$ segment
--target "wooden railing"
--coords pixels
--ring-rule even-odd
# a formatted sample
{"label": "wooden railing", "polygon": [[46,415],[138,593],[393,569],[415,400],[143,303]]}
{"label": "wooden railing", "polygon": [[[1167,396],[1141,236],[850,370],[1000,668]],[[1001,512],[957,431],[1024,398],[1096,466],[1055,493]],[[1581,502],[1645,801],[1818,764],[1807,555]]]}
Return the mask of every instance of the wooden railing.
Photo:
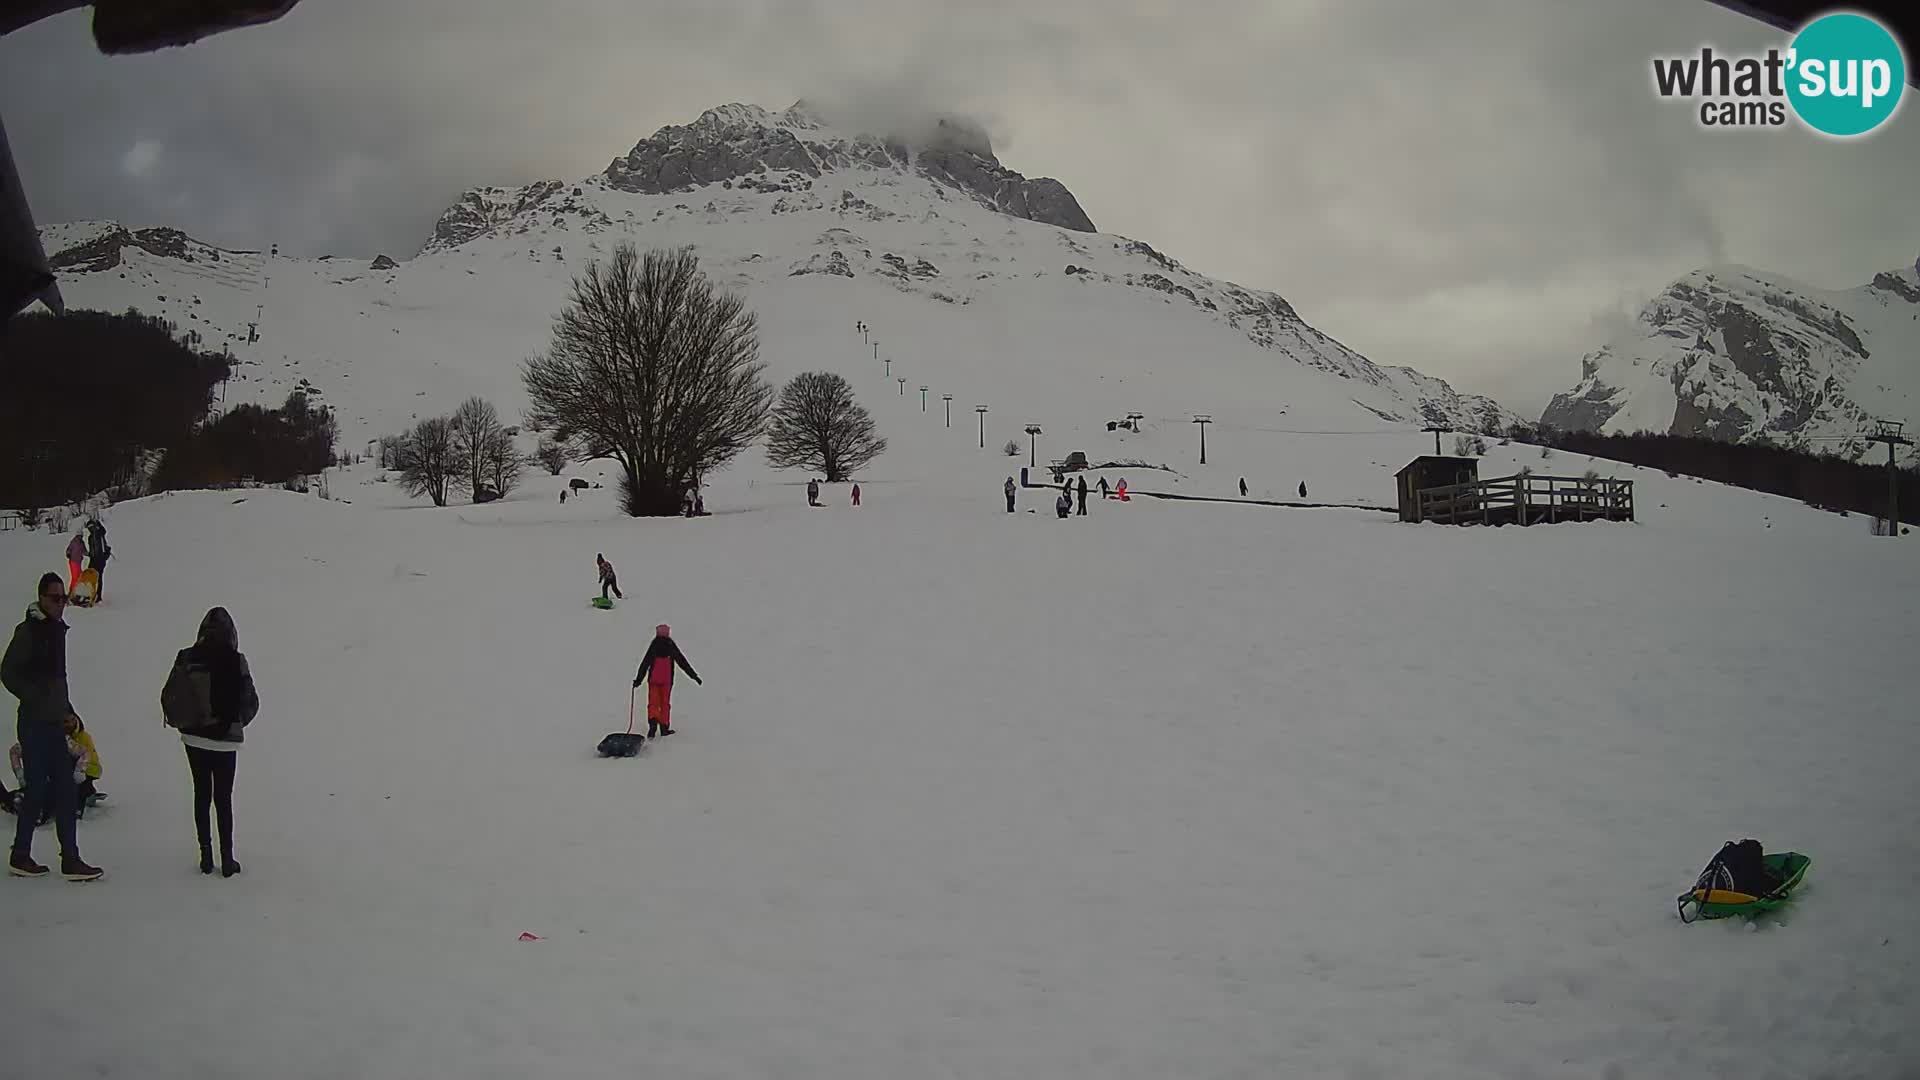
{"label": "wooden railing", "polygon": [[1600,520],[1635,521],[1631,480],[1522,474],[1424,489],[1416,493],[1418,520],[1446,524],[1529,524]]}

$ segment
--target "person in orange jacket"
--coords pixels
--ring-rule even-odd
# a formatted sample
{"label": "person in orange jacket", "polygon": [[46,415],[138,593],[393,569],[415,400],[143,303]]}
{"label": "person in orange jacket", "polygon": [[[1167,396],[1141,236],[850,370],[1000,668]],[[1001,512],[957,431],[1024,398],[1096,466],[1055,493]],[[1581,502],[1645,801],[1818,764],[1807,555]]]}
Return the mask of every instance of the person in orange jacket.
{"label": "person in orange jacket", "polygon": [[698,684],[703,684],[701,677],[692,669],[671,636],[669,624],[659,624],[656,628],[656,635],[642,659],[633,683],[636,690],[645,682],[649,690],[647,708],[649,726],[648,739],[672,734],[671,719],[671,696],[676,665],[683,670]]}

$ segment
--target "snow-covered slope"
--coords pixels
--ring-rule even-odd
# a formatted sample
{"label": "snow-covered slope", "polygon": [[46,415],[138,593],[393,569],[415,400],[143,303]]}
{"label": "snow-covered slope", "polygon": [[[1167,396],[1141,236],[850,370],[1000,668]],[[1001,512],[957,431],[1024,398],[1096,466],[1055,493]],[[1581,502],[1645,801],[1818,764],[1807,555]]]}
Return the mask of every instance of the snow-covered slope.
{"label": "snow-covered slope", "polygon": [[[1408,369],[1377,366],[1309,325],[1279,295],[1201,276],[1142,242],[1092,231],[1070,194],[1052,180],[1029,180],[999,164],[982,135],[948,122],[914,143],[836,133],[799,106],[782,113],[733,105],[656,134],[594,178],[468,191],[449,208],[411,260],[296,259],[209,249],[165,230],[130,231],[108,223],[46,230],[70,305],[162,314],[240,357],[240,399],[276,400],[303,380],[339,411],[350,439],[397,431],[418,411],[449,408],[446,395],[478,391],[517,411],[519,360],[542,347],[571,278],[625,240],[643,247],[692,245],[720,284],[742,291],[761,318],[766,357],[776,378],[823,365],[853,377],[862,360],[963,402],[991,404],[1015,435],[1028,420],[1093,430],[1130,411],[1236,413],[1269,426],[1283,416],[1337,429],[1443,423],[1474,430],[1515,419],[1495,404]],[[847,347],[844,332],[859,320],[875,328],[880,354]],[[257,318],[259,342],[245,344]]]}
{"label": "snow-covered slope", "polygon": [[1738,266],[1698,270],[1672,285],[1643,309],[1636,324],[1583,358],[1581,383],[1552,401],[1541,419],[1558,427],[1613,432],[1650,431],[1739,441],[1761,437],[1851,456],[1867,446],[1862,438],[1881,419],[1920,423],[1920,263],[1909,269],[1879,274],[1867,286],[1828,292]]}
{"label": "snow-covered slope", "polygon": [[[923,480],[869,476],[858,511],[837,486],[814,511],[797,488],[728,471],[700,520],[621,520],[604,488],[561,506],[547,484],[486,506],[420,507],[358,468],[331,478],[345,504],[273,491],[184,493],[115,506],[106,607],[70,615],[73,695],[101,746],[109,805],[80,824],[84,852],[109,873],[92,886],[3,879],[8,1075],[305,1078],[759,1076],[853,1080],[910,1077],[1384,1077],[1905,1076],[1920,1056],[1910,1012],[1920,940],[1908,931],[1920,870],[1904,854],[1919,809],[1903,615],[1920,596],[1912,548],[1788,501],[1643,472],[1644,523],[1476,530],[1402,525],[1378,513],[1094,499],[1086,519],[1006,512],[963,468]],[[155,704],[168,662],[213,603],[233,611],[263,699],[238,763],[238,879],[196,874],[187,767]],[[1672,902],[1723,840],[1750,835],[1816,860],[1802,899],[1760,928],[1677,922]],[[598,738],[625,727],[633,664],[663,620],[706,682],[676,690],[677,735],[636,761],[595,760]],[[36,573],[60,567],[63,536],[0,532],[0,576],[20,606]],[[611,613],[588,609],[596,551],[614,561],[629,598]],[[1316,477],[1343,467],[1344,439],[1295,445],[1293,466]],[[1404,461],[1425,439],[1380,435],[1381,455]]]}
{"label": "snow-covered slope", "polygon": [[[1491,529],[1403,525],[1375,510],[1093,498],[1087,518],[1054,519],[1050,491],[1024,490],[1008,515],[998,488],[1024,462],[997,449],[1037,420],[1041,461],[1079,448],[1137,491],[1274,498],[1389,504],[1395,469],[1433,445],[1402,419],[1418,377],[1369,368],[1269,303],[1228,322],[1236,294],[1124,240],[1009,216],[914,170],[851,167],[653,196],[596,182],[464,199],[463,235],[392,267],[213,250],[134,232],[65,283],[100,308],[140,304],[243,359],[230,399],[275,399],[304,379],[369,438],[477,392],[518,408],[517,359],[541,346],[570,276],[617,241],[695,245],[721,283],[748,291],[774,376],[827,367],[849,376],[891,446],[861,477],[863,506],[832,485],[818,510],[756,451],[709,478],[707,518],[631,520],[617,515],[605,462],[567,470],[604,485],[560,504],[561,480],[539,474],[502,502],[432,508],[359,465],[327,476],[334,501],[263,490],[172,494],[113,506],[106,605],[69,615],[72,692],[102,750],[109,804],[80,825],[84,853],[109,874],[89,887],[5,879],[5,1062],[22,1076],[407,1077],[1346,1077],[1902,1076],[1920,1056],[1909,1008],[1920,940],[1903,931],[1920,872],[1901,852],[1920,812],[1905,694],[1903,616],[1920,597],[1914,548],[1789,500],[1513,443],[1490,448],[1481,474],[1596,472],[1635,480],[1640,522]],[[155,711],[167,664],[214,603],[233,612],[264,703],[238,762],[238,879],[195,873],[187,768]],[[1782,919],[1681,927],[1672,902],[1723,840],[1747,836],[1814,856],[1810,885]],[[627,724],[633,664],[664,620],[705,682],[676,689],[677,734],[636,761],[595,760],[594,743]],[[0,584],[62,569],[63,536],[0,532]],[[614,562],[628,597],[611,613],[589,609],[595,552]],[[1213,413],[1203,466],[1191,411]],[[70,230],[75,246],[114,234],[95,224]],[[1140,284],[1149,271],[1195,296]]]}

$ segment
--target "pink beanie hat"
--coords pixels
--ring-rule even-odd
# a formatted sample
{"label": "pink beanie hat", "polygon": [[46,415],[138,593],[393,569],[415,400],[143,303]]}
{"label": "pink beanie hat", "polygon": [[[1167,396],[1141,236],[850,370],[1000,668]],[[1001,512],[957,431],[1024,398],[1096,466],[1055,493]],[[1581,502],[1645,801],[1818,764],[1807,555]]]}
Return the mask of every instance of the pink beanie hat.
{"label": "pink beanie hat", "polygon": [[656,633],[661,636],[669,636],[670,632],[670,628],[668,624],[660,624],[656,626]]}

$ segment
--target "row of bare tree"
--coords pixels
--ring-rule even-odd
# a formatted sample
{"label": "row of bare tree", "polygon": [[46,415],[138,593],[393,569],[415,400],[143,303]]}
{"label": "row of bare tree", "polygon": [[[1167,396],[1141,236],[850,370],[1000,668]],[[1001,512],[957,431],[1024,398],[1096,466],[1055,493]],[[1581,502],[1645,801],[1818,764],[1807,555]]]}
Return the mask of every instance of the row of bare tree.
{"label": "row of bare tree", "polygon": [[[620,506],[634,517],[678,514],[695,484],[765,435],[769,462],[778,468],[805,468],[837,483],[868,464],[887,446],[844,377],[828,372],[802,372],[775,397],[759,358],[758,320],[737,295],[718,292],[701,272],[691,248],[639,252],[622,243],[605,266],[595,262],[573,283],[569,301],[555,320],[549,349],[524,363],[521,375],[530,401],[525,426],[542,437],[532,459],[557,477],[570,461],[611,459],[621,467]],[[444,506],[454,490],[465,489],[480,503],[506,495],[517,483],[524,463],[492,405],[476,396],[449,416],[422,419],[411,432],[382,441],[382,465],[395,470],[407,491]]]}
{"label": "row of bare tree", "polygon": [[395,470],[402,486],[409,494],[429,497],[436,506],[445,506],[454,491],[467,491],[476,502],[488,502],[505,496],[519,484],[526,462],[516,449],[513,429],[503,426],[494,405],[477,396],[466,399],[451,415],[422,418],[408,434],[381,440],[381,466]]}
{"label": "row of bare tree", "polygon": [[524,364],[523,377],[530,402],[526,420],[558,461],[611,459],[621,467],[621,507],[634,517],[678,514],[694,484],[766,436],[769,461],[778,468],[810,468],[837,482],[883,453],[887,445],[840,375],[808,372],[793,378],[776,400],[759,361],[758,319],[737,295],[719,292],[702,273],[690,247],[641,253],[622,243],[604,268],[595,262],[573,284],[569,302],[555,321],[550,348]]}

